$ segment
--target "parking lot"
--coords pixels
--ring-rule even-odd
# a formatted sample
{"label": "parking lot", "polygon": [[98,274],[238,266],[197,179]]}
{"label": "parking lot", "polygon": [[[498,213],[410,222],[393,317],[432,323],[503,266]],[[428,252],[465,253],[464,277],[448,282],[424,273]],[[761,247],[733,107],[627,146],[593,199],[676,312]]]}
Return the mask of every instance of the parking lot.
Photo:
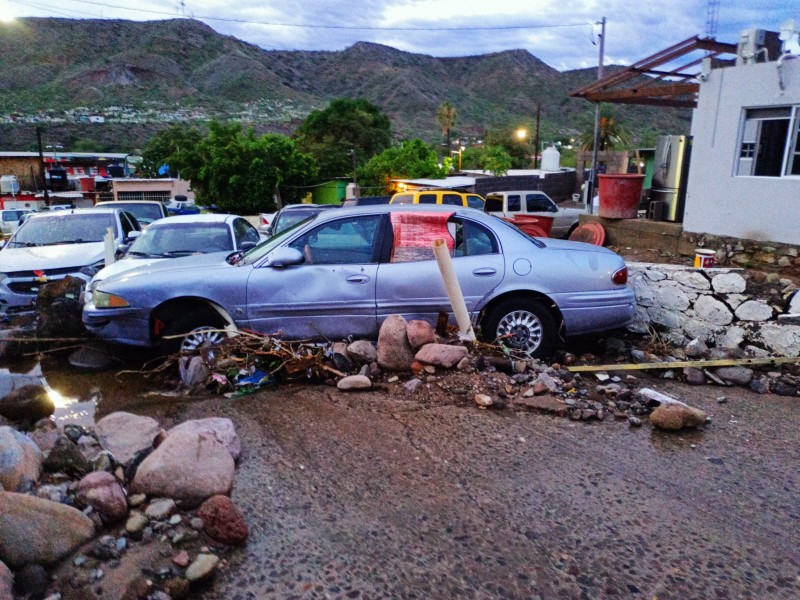
{"label": "parking lot", "polygon": [[215,415],[231,417],[241,438],[243,450],[233,494],[252,530],[246,548],[231,555],[229,563],[202,597],[209,599],[280,598],[453,598],[796,598],[800,593],[800,516],[798,508],[800,453],[794,441],[798,424],[796,399],[727,388],[728,403],[717,403],[718,390],[671,382],[659,387],[708,412],[713,422],[702,431],[667,434],[609,419],[591,424],[533,413],[481,410],[451,394],[434,399],[377,392],[349,395],[324,386],[286,386],[235,400],[218,398],[142,406],[139,410],[169,421]]}

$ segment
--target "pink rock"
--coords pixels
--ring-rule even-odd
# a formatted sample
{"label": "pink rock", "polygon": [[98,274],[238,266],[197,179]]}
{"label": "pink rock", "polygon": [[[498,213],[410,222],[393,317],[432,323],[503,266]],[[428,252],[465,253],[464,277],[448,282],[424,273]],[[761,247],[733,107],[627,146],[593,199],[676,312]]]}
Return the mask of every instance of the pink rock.
{"label": "pink rock", "polygon": [[414,354],[407,337],[406,332],[407,324],[405,319],[400,315],[390,315],[383,323],[379,332],[378,345],[378,364],[384,369],[391,371],[405,371],[409,369],[414,360]]}
{"label": "pink rock", "polygon": [[237,460],[241,452],[241,442],[236,432],[232,421],[228,418],[216,417],[186,421],[169,430],[169,435],[179,431],[191,431],[210,434],[228,450],[234,460]]}
{"label": "pink rock", "polygon": [[232,489],[235,467],[235,463],[228,450],[211,434],[188,431],[172,432],[161,445],[146,458],[139,466],[130,488],[132,493],[143,493],[151,496],[172,498],[178,500],[199,501],[217,494],[226,494]]}
{"label": "pink rock", "polygon": [[189,555],[186,550],[182,550],[172,558],[172,562],[176,565],[180,567],[186,567],[189,563]]}
{"label": "pink rock", "polygon": [[466,347],[432,343],[424,346],[418,351],[415,357],[418,362],[450,368],[459,363],[462,359],[468,355],[468,350]]}
{"label": "pink rock", "polygon": [[34,483],[38,481],[40,475],[43,457],[39,448],[29,437],[9,426],[1,426],[0,431],[0,488],[9,491],[28,491]]}
{"label": "pink rock", "polygon": [[205,533],[215,540],[228,545],[239,545],[244,543],[248,536],[248,528],[240,511],[229,497],[222,495],[217,495],[205,501],[196,514],[203,520]]}
{"label": "pink rock", "polygon": [[433,327],[429,322],[422,320],[412,320],[407,323],[406,332],[409,343],[413,349],[418,349],[424,345],[436,342],[436,335]]}
{"label": "pink rock", "polygon": [[116,478],[110,473],[102,471],[87,474],[78,484],[77,496],[80,501],[91,506],[109,521],[115,521],[125,518],[129,512],[125,492]]}
{"label": "pink rock", "polygon": [[154,441],[160,430],[158,422],[151,418],[124,412],[116,412],[108,415],[97,422],[95,430],[102,447],[110,452],[118,462],[124,465],[130,464],[140,452],[151,449]]}

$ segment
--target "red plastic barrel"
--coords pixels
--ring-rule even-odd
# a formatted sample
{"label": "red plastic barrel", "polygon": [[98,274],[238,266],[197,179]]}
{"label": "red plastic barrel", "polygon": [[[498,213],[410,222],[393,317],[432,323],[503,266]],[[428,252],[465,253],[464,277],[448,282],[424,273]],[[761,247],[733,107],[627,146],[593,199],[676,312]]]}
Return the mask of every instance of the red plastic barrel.
{"label": "red plastic barrel", "polygon": [[550,237],[554,218],[545,216],[519,215],[515,215],[511,222],[522,230],[528,233],[525,226],[530,225],[537,226],[544,234],[544,236],[539,235],[535,237]]}
{"label": "red plastic barrel", "polygon": [[599,174],[599,213],[600,218],[623,219],[631,219],[636,218],[645,176],[638,174]]}

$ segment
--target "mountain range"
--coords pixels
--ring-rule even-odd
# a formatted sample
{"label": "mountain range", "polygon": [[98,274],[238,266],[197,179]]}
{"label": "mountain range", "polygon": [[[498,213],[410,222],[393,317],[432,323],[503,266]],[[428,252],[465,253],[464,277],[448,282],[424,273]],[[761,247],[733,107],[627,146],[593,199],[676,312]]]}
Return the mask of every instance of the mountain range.
{"label": "mountain range", "polygon": [[[183,19],[142,22],[125,20],[26,18],[0,26],[0,150],[31,149],[34,139],[32,122],[39,121],[49,139],[56,139],[68,150],[127,150],[142,146],[150,135],[175,120],[238,119],[260,131],[290,132],[312,110],[324,107],[335,97],[365,98],[380,107],[390,118],[397,138],[419,137],[430,142],[440,142],[442,134],[435,118],[438,107],[447,100],[459,111],[453,135],[481,137],[490,129],[533,125],[538,103],[541,107],[542,139],[573,136],[585,128],[593,109],[589,103],[569,97],[569,92],[595,79],[596,68],[559,72],[523,49],[474,56],[443,58],[405,52],[380,44],[360,42],[342,51],[270,51],[217,32],[200,21]],[[627,106],[615,107],[616,120],[632,131],[688,132],[690,112],[686,110]],[[102,115],[104,123],[83,123],[89,115]]]}

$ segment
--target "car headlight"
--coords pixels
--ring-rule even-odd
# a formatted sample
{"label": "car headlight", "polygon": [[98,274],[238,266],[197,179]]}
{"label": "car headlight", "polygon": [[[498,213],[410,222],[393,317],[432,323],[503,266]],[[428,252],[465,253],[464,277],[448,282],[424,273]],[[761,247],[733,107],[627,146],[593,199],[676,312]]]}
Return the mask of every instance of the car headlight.
{"label": "car headlight", "polygon": [[95,308],[119,308],[128,307],[129,303],[122,297],[95,289],[93,292],[93,297]]}

